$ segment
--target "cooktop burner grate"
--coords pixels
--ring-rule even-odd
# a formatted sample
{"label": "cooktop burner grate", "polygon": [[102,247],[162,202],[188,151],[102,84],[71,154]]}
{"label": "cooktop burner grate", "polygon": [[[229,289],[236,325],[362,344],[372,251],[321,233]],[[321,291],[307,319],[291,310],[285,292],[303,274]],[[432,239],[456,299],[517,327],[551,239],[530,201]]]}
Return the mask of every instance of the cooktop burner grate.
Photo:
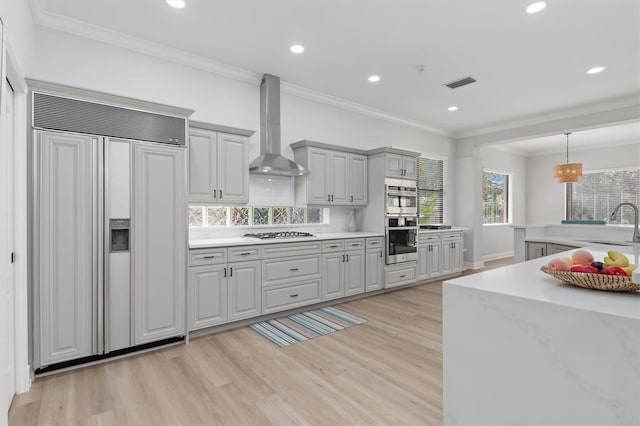
{"label": "cooktop burner grate", "polygon": [[256,233],[252,233],[244,234],[244,237],[250,238],[265,239],[276,239],[291,238],[310,237],[314,237],[315,235],[311,233],[306,232],[288,231],[282,232],[276,232]]}

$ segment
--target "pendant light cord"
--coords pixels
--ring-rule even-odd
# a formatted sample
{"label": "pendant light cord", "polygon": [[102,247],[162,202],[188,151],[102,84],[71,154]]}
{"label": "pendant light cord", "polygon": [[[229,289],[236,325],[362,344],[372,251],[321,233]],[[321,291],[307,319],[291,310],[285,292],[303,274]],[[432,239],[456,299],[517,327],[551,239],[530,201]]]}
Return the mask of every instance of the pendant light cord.
{"label": "pendant light cord", "polygon": [[572,133],[568,132],[570,133],[565,133],[566,137],[566,150],[567,164],[569,164],[569,149],[568,151],[569,135]]}

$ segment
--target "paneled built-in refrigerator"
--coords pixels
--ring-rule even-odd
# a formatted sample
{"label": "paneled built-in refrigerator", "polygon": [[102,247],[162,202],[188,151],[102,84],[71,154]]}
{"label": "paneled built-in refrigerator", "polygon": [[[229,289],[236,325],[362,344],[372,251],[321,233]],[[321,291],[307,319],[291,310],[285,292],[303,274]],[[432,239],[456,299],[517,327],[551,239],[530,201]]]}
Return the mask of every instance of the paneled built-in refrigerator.
{"label": "paneled built-in refrigerator", "polygon": [[34,343],[34,368],[39,371],[91,360],[180,338],[185,335],[185,311],[187,232],[185,182],[185,148],[166,144],[39,129],[34,131],[34,227],[33,231],[34,277],[33,307]]}

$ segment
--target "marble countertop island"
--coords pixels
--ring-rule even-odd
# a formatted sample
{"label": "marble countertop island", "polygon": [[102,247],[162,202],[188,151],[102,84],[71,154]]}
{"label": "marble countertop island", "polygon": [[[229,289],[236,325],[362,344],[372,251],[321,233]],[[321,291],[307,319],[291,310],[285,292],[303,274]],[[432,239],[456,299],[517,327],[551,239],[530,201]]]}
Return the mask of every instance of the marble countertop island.
{"label": "marble countertop island", "polygon": [[[628,293],[596,291],[567,285],[541,272],[539,268],[555,256],[549,256],[447,281],[443,284],[443,304],[444,424],[505,425],[511,424],[538,425],[544,424],[581,425],[593,424],[604,425],[640,424],[640,292]],[[640,264],[640,247],[600,245],[593,245],[582,248],[591,252],[597,260],[602,260],[608,250],[616,250],[626,254],[631,263]]]}

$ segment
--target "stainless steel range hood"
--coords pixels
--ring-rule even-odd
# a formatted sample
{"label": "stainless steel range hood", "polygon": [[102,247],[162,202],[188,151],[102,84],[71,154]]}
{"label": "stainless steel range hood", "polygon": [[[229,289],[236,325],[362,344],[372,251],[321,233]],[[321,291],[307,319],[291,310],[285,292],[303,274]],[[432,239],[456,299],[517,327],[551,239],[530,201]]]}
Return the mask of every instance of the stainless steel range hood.
{"label": "stainless steel range hood", "polygon": [[260,88],[260,155],[250,163],[249,169],[250,173],[283,176],[301,176],[309,173],[305,168],[281,155],[280,110],[280,78],[269,74],[264,74]]}

